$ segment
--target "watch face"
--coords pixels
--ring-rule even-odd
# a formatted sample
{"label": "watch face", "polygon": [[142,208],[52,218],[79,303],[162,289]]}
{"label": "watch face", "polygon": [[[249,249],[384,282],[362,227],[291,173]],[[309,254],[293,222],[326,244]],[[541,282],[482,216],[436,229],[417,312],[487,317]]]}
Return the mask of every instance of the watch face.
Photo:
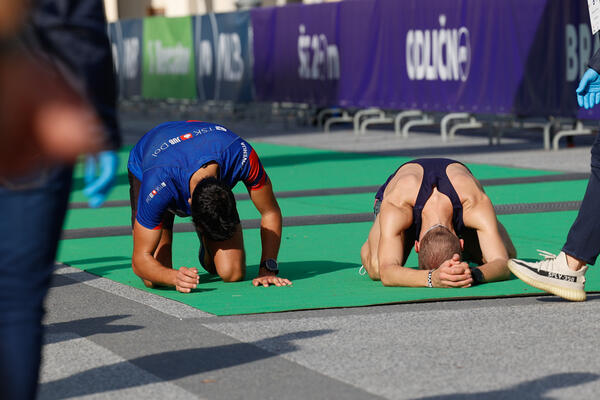
{"label": "watch face", "polygon": [[272,259],[267,259],[266,261],[265,259],[264,265],[267,270],[274,272],[278,271],[278,265],[276,261]]}

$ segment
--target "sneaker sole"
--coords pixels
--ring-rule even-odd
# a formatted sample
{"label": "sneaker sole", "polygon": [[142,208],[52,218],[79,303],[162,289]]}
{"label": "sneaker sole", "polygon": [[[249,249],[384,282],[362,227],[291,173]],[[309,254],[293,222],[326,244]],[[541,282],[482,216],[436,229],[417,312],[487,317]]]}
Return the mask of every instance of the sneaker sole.
{"label": "sneaker sole", "polygon": [[586,292],[582,290],[572,289],[546,283],[535,279],[521,271],[519,264],[513,264],[512,260],[509,260],[508,267],[513,274],[518,278],[529,285],[563,298],[570,301],[586,301]]}

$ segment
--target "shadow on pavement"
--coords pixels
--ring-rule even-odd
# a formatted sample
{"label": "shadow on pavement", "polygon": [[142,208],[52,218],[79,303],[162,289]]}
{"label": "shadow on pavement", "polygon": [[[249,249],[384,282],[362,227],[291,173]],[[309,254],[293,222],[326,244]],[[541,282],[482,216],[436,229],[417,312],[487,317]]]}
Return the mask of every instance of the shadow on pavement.
{"label": "shadow on pavement", "polygon": [[[560,297],[551,295],[548,297],[542,297],[535,299],[538,301],[545,303],[571,303],[571,302]],[[587,297],[586,302],[593,301],[599,301],[600,299],[600,294],[598,293],[593,294],[587,293]]]}
{"label": "shadow on pavement", "polygon": [[56,273],[52,275],[52,280],[51,287],[54,288],[91,281],[103,277],[104,274],[116,270],[131,269],[131,264],[118,264],[120,265],[115,265],[100,267],[91,267],[75,272],[56,274]]}
{"label": "shadow on pavement", "polygon": [[524,400],[528,399],[535,400],[554,399],[554,397],[546,394],[552,390],[559,389],[578,385],[594,381],[600,378],[600,375],[588,373],[563,373],[551,375],[546,377],[525,382],[506,389],[486,392],[468,393],[461,393],[435,396],[419,398],[418,400],[451,400],[460,399],[464,400],[475,399],[479,400],[512,399],[517,399]]}
{"label": "shadow on pavement", "polygon": [[[79,336],[86,337],[96,334],[108,334],[126,332],[138,330],[145,327],[137,325],[122,325],[118,324],[112,325],[111,323],[118,320],[130,317],[132,315],[113,315],[109,316],[88,318],[71,321],[45,325],[46,333],[51,334],[68,332],[69,333],[75,333]],[[44,344],[52,344],[61,341],[58,335],[51,335],[46,337]]]}
{"label": "shadow on pavement", "polygon": [[[334,332],[329,329],[323,329],[290,333],[249,343],[237,343],[205,348],[198,348],[164,352],[132,359],[128,361],[95,368],[72,375],[68,377],[45,383],[40,386],[40,397],[46,400],[61,399],[82,396],[135,387],[159,382],[175,380],[193,375],[232,367],[278,356],[278,355],[261,349],[262,342],[279,343],[278,353],[288,353],[299,349],[293,341],[325,335]],[[132,376],[124,377],[123,373],[131,369],[132,365],[137,367],[153,375],[157,380],[146,374],[144,379],[136,379]]]}

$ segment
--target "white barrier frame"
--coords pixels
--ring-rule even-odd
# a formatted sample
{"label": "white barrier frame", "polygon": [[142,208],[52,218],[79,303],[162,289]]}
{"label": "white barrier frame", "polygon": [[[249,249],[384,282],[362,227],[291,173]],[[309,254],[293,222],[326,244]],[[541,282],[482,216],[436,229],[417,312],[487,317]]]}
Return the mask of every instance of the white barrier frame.
{"label": "white barrier frame", "polygon": [[402,134],[405,139],[408,135],[408,133],[405,134],[402,128],[402,123],[403,119],[417,118],[423,116],[423,111],[415,109],[410,109],[401,112],[396,115],[394,119],[394,131],[396,136],[400,136]]}
{"label": "white barrier frame", "polygon": [[324,125],[324,132],[329,134],[331,125],[338,123],[349,123],[353,122],[353,118],[349,113],[348,111],[344,110],[343,109],[342,114],[342,115],[338,117],[334,117],[327,119],[327,120]]}
{"label": "white barrier frame", "polygon": [[[456,132],[459,130],[470,129],[480,129],[483,127],[483,123],[479,121],[473,116],[469,113],[450,113],[445,115],[442,119],[440,125],[441,129],[440,130],[441,138],[443,142],[447,142],[449,140],[454,140]],[[462,121],[453,124],[450,128],[448,128],[450,124],[457,120]]]}
{"label": "white barrier frame", "polygon": [[364,120],[360,124],[360,134],[364,135],[366,132],[367,128],[369,125],[394,123],[394,118],[392,117],[386,116],[385,113],[382,115],[376,116],[372,118],[368,118]]}
{"label": "white barrier frame", "polygon": [[563,130],[557,132],[553,139],[552,144],[552,151],[559,151],[559,141],[562,137],[569,136],[573,136],[594,134],[594,131],[590,128],[586,128],[581,120],[577,120],[573,129]]}
{"label": "white barrier frame", "polygon": [[326,116],[345,112],[342,108],[338,107],[333,107],[331,108],[327,108],[322,110],[318,113],[316,117],[317,125],[319,127],[323,127],[324,125],[324,120]]}
{"label": "white barrier frame", "polygon": [[356,112],[353,119],[353,131],[355,135],[361,134],[360,128],[361,120],[365,117],[369,117],[367,116],[373,115],[378,118],[386,116],[385,115],[384,111],[375,107],[371,107],[366,109],[362,109]]}

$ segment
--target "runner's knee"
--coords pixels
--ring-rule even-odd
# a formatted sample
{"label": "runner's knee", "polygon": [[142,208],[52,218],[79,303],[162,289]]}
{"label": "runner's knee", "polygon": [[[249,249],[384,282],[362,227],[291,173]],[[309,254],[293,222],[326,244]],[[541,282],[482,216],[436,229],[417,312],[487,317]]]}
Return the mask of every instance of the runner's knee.
{"label": "runner's knee", "polygon": [[224,282],[237,282],[243,280],[245,273],[245,269],[243,265],[239,264],[231,264],[226,266],[217,268],[219,276],[223,279]]}
{"label": "runner's knee", "polygon": [[367,270],[369,277],[373,280],[380,280],[380,275],[379,271],[378,260],[375,258],[371,258],[370,264],[368,269]]}
{"label": "runner's knee", "polygon": [[369,254],[370,253],[369,250],[368,242],[365,242],[361,248],[360,255],[363,266],[367,263],[368,263],[370,257]]}
{"label": "runner's knee", "polygon": [[380,278],[378,264],[378,260],[376,255],[372,254],[368,245],[368,243],[364,243],[366,244],[361,248],[361,258],[362,264],[367,272],[369,276],[372,280],[379,280]]}

